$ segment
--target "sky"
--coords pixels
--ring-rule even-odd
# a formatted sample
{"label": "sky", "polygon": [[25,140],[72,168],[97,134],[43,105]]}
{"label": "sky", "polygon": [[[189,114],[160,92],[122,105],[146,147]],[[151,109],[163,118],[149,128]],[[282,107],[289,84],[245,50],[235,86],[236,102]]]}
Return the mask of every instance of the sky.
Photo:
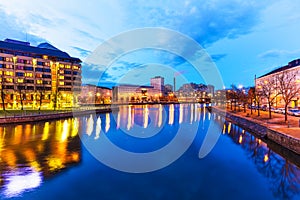
{"label": "sky", "polygon": [[[277,67],[285,65],[289,62],[300,57],[300,41],[299,37],[300,23],[299,0],[254,1],[232,0],[166,0],[162,1],[156,0],[91,0],[87,1],[67,0],[47,0],[43,1],[37,0],[0,0],[0,39],[10,38],[20,40],[26,40],[35,45],[46,41],[63,51],[67,52],[73,57],[79,57],[83,62],[83,83],[103,84],[115,82],[145,84],[149,83],[150,77],[157,75],[165,76],[165,83],[172,83],[173,77],[178,75],[178,83],[189,82],[202,83],[205,78],[201,78],[202,72],[196,74],[191,63],[187,62],[184,58],[162,49],[140,49],[130,52],[122,52],[121,56],[111,62],[107,68],[99,67],[88,62],[98,47],[110,39],[129,31],[150,27],[164,28],[169,30],[173,30],[190,38],[197,42],[209,56],[217,68],[223,81],[225,87],[230,87],[231,84],[249,86],[253,86],[255,75],[260,76]],[[129,40],[134,41],[142,36],[136,35]],[[193,52],[186,45],[183,50]],[[102,73],[99,79],[98,72]]]}

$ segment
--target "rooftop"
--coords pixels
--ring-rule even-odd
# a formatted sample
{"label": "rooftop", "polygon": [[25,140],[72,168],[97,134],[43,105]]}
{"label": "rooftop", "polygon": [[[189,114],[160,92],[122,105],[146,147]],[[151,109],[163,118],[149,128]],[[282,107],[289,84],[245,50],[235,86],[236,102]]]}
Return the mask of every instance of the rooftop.
{"label": "rooftop", "polygon": [[32,46],[31,46],[29,42],[20,41],[11,39],[5,39],[4,41],[0,41],[0,50],[9,50],[15,53],[20,52],[18,53],[24,52],[33,54],[38,55],[46,55],[60,58],[64,59],[68,59],[71,61],[80,62],[82,61],[78,58],[74,58],[72,57],[67,53],[60,50],[48,43],[42,43],[37,46],[38,47]]}
{"label": "rooftop", "polygon": [[300,59],[295,59],[297,60],[294,60],[288,63],[288,65],[280,67],[276,69],[275,69],[268,73],[257,78],[260,78],[273,74],[281,72],[286,70],[289,69],[296,67],[300,65]]}

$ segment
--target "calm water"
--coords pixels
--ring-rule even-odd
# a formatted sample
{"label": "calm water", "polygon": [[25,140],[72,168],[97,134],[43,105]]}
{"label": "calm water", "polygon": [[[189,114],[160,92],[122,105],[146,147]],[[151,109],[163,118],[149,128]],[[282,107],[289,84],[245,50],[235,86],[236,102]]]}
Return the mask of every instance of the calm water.
{"label": "calm water", "polygon": [[[236,126],[229,123],[222,124],[222,120],[219,116],[210,113],[204,108],[197,104],[182,104],[184,105],[123,106],[117,112],[53,121],[0,127],[0,199],[128,199],[272,199],[300,199],[300,181],[299,156],[279,147],[271,142],[267,144]],[[125,150],[137,153],[146,153],[162,148],[173,140],[179,128],[185,126],[199,125],[195,140],[185,153],[177,160],[169,166],[154,172],[137,174],[121,172],[106,166],[100,162],[93,156],[95,152],[90,153],[90,147],[97,147],[95,151],[104,152],[110,150],[100,145],[101,138],[105,136],[116,145]],[[210,123],[222,127],[221,135],[215,147],[206,157],[199,159],[198,154]],[[185,134],[190,135],[189,130],[185,130]]]}

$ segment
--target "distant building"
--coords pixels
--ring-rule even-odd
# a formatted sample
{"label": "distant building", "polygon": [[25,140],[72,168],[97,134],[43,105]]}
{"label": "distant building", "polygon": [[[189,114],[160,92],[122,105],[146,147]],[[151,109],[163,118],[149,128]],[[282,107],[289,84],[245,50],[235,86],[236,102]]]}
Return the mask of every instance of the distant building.
{"label": "distant building", "polygon": [[[77,58],[72,57],[68,54],[47,43],[43,43],[37,46],[31,46],[29,42],[18,41],[10,39],[0,41],[0,70],[1,92],[3,95],[5,107],[10,109],[31,108],[33,109],[41,107],[46,108],[54,108],[71,107],[77,105],[77,99],[81,86],[81,60]],[[2,102],[0,105],[2,108]]]}
{"label": "distant building", "polygon": [[188,84],[184,84],[177,90],[176,95],[180,103],[181,102],[210,102],[214,92],[214,86],[210,85],[199,84],[193,83],[186,83]]}
{"label": "distant building", "polygon": [[[276,76],[283,72],[287,72],[287,74],[292,73],[298,73],[294,81],[295,84],[300,84],[300,59],[296,59],[288,63],[288,65],[278,68],[264,75],[263,75],[256,79],[255,83],[255,87],[256,91],[259,91],[264,83],[269,81],[273,79],[274,81],[276,78]],[[294,98],[293,98],[289,106],[290,107],[300,107],[300,93]],[[276,97],[273,107],[283,107],[284,105],[284,103],[280,95]],[[276,89],[276,85],[277,83],[275,80],[274,91],[274,95],[279,93],[277,92],[280,92]],[[267,100],[263,98],[261,104],[267,104]],[[290,89],[294,89],[296,88],[292,88]]]}
{"label": "distant building", "polygon": [[83,84],[80,95],[78,99],[80,104],[83,105],[89,105],[106,104],[110,104],[112,99],[112,91],[110,88],[104,87],[88,84],[84,85]]}
{"label": "distant building", "polygon": [[160,96],[160,90],[154,89],[154,87],[152,86],[145,86],[135,85],[124,84],[113,87],[113,102],[117,103],[136,102],[145,102],[158,101]]}
{"label": "distant building", "polygon": [[150,79],[150,85],[153,86],[154,89],[161,94],[165,93],[164,92],[164,78],[160,76],[156,76],[156,77]]}
{"label": "distant building", "polygon": [[173,86],[171,84],[167,84],[164,86],[165,90],[165,94],[167,94],[171,92],[173,92]]}

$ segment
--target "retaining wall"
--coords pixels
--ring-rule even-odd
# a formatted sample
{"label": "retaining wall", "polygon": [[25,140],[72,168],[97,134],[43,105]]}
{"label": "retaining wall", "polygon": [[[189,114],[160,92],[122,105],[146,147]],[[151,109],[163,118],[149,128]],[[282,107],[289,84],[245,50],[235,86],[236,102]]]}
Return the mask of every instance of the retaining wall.
{"label": "retaining wall", "polygon": [[232,123],[236,124],[246,130],[259,137],[260,138],[266,138],[298,154],[300,154],[300,140],[280,132],[267,128],[265,125],[250,119],[251,118],[243,117],[227,112],[226,113],[222,110],[217,108],[213,108],[212,111],[224,117],[227,121],[231,121]]}

